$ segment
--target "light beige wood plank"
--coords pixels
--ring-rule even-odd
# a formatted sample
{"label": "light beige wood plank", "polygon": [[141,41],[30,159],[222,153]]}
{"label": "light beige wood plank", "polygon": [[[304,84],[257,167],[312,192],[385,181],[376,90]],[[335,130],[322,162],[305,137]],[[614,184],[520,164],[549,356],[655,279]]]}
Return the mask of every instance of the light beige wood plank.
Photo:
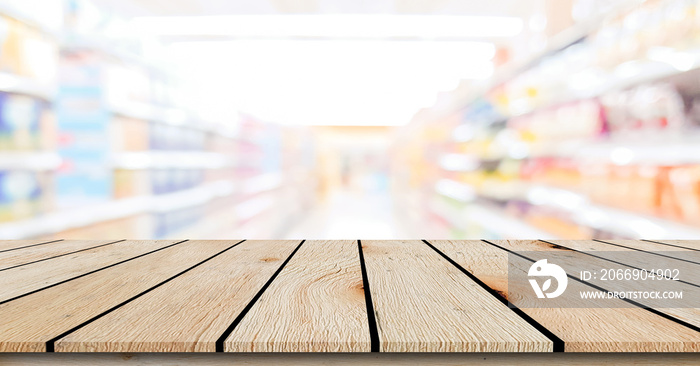
{"label": "light beige wood plank", "polygon": [[367,273],[378,326],[381,351],[388,352],[539,352],[552,351],[552,342],[425,244],[419,241],[362,241]]}
{"label": "light beige wood plank", "polygon": [[468,365],[489,366],[541,366],[546,365],[579,366],[602,365],[607,364],[617,366],[666,366],[670,365],[683,366],[697,366],[700,362],[700,353],[679,353],[675,354],[659,353],[490,353],[332,353],[182,353],[42,353],[35,354],[20,353],[0,354],[0,363],[4,366],[54,366],[58,365],[115,366],[180,366],[187,365],[220,366],[240,365],[253,366],[286,365],[321,366],[349,366],[353,365],[364,366],[414,365],[433,366],[464,366]]}
{"label": "light beige wood plank", "polygon": [[[603,240],[606,242],[640,250],[648,252],[662,252],[663,255],[697,263],[700,265],[700,254],[697,250],[685,249],[652,242],[633,240]],[[616,248],[625,249],[618,246],[600,243],[604,245],[608,248],[612,247]]]}
{"label": "light beige wood plank", "polygon": [[[590,240],[548,240],[546,241],[556,245],[560,245],[572,249],[582,251],[596,251],[625,252],[640,253],[631,248],[636,247],[644,251],[670,252],[675,251],[683,253],[691,251],[687,249],[676,248],[653,243],[649,243],[633,240],[606,240],[602,242]],[[605,243],[605,242],[616,243],[630,247],[630,248],[626,248]]]}
{"label": "light beige wood plank", "polygon": [[109,265],[167,246],[176,242],[171,240],[167,241],[145,240],[147,241],[126,241],[73,254],[2,271],[0,277],[0,302],[31,292]]}
{"label": "light beige wood plank", "polygon": [[357,241],[307,241],[234,330],[225,343],[225,350],[231,352],[370,352],[371,345]]}
{"label": "light beige wood plank", "polygon": [[54,242],[58,241],[46,240],[30,239],[32,240],[0,240],[0,251],[4,251],[13,250],[24,247],[32,245],[43,245],[47,243]]}
{"label": "light beige wood plank", "polygon": [[115,240],[72,240],[70,241],[63,241],[37,246],[32,246],[20,249],[4,252],[0,252],[0,271],[4,270],[11,267],[46,259],[86,249],[97,246],[115,242]]}
{"label": "light beige wood plank", "polygon": [[[500,240],[494,242],[507,249],[525,251],[554,251],[564,252],[568,249],[558,247],[542,241],[530,240]],[[700,328],[700,308],[687,308],[659,308],[658,311],[689,323]],[[611,264],[603,259],[590,256],[585,256],[581,255],[576,258],[567,259],[562,257],[560,265],[570,268],[581,268],[583,261],[590,264],[592,268],[609,268]],[[638,283],[623,281],[604,281],[598,278],[592,278],[588,282],[610,291],[632,291],[639,290]],[[687,294],[697,293],[698,288],[682,283],[673,283],[673,290],[680,290]],[[636,302],[649,307],[656,308],[660,302],[648,299],[637,299]],[[682,267],[681,273],[688,273],[694,270],[687,265],[694,266],[693,264],[685,264],[679,263],[678,267]],[[636,251],[617,247],[617,248],[630,251],[638,255],[643,253]],[[574,273],[567,273],[572,276],[578,278],[579,275],[575,270]],[[660,258],[659,262],[664,259],[668,262],[669,258]],[[635,258],[631,254],[629,258]],[[593,244],[588,244],[589,247]]]}
{"label": "light beige wood plank", "polygon": [[301,241],[247,241],[237,247],[218,256],[206,264],[191,271],[84,327],[57,341],[55,345],[56,352],[215,352],[215,342],[299,244]]}
{"label": "light beige wood plank", "polygon": [[[45,342],[59,335],[171,277],[184,270],[233,245],[239,241],[188,241],[89,275],[0,305],[0,348],[0,352],[45,352]],[[161,304],[166,310],[168,306],[167,301]],[[229,252],[238,249],[234,247]]]}
{"label": "light beige wood plank", "polygon": [[[626,265],[651,271],[652,270],[663,268],[677,268],[680,272],[679,278],[684,281],[698,285],[700,285],[700,264],[696,264],[683,261],[675,260],[678,259],[700,262],[700,252],[684,249],[665,246],[659,244],[649,243],[631,240],[615,240],[610,242],[620,243],[630,248],[613,245],[597,241],[587,240],[547,240],[556,245],[575,250],[585,252],[622,263]],[[659,252],[668,257],[661,257],[652,253]],[[633,246],[643,251],[631,249]],[[621,252],[629,253],[629,255],[619,253]],[[668,247],[671,250],[663,250]],[[649,247],[647,244],[653,244]]]}
{"label": "light beige wood plank", "polygon": [[662,240],[654,240],[654,242],[669,244],[671,244],[666,246],[666,247],[673,246],[677,246],[695,250],[700,250],[700,240],[668,240],[664,239]]}
{"label": "light beige wood plank", "polygon": [[[700,333],[639,308],[523,308],[522,310],[565,342],[565,351],[570,352],[700,352]],[[481,241],[460,241],[430,240],[431,243],[490,287],[504,296],[508,295],[508,252]],[[497,244],[530,251],[533,247],[532,241],[496,241]],[[574,291],[595,291],[595,289],[575,281],[569,281],[569,287]],[[538,245],[534,247],[546,250]]]}

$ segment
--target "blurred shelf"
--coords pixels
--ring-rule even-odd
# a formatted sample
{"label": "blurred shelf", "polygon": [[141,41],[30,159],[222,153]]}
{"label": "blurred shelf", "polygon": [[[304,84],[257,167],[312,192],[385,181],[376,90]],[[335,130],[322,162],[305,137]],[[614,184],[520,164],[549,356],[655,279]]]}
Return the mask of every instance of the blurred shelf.
{"label": "blurred shelf", "polygon": [[236,205],[231,205],[231,206],[208,213],[205,219],[200,220],[196,224],[166,235],[165,239],[192,238],[196,238],[199,240],[208,240],[225,239],[231,237],[217,235],[217,233],[227,229],[229,230],[237,224],[235,211]]}
{"label": "blurred shelf", "polygon": [[139,152],[122,152],[114,155],[112,162],[114,168],[129,170],[150,169],[222,169],[233,165],[229,158],[223,154],[211,152],[199,151],[155,151],[154,150]]}
{"label": "blurred shelf", "polygon": [[[237,191],[242,190],[245,195],[243,198],[234,204],[222,207],[208,215],[206,219],[202,220],[193,226],[189,227],[167,236],[169,238],[179,238],[220,239],[228,237],[235,233],[232,227],[236,227],[241,221],[248,221],[272,208],[277,201],[274,196],[264,194],[260,196],[260,193],[270,192],[274,188],[281,186],[281,175],[276,173],[265,174],[247,179],[241,184],[237,185]],[[258,187],[254,186],[259,183]]]}
{"label": "blurred shelf", "polygon": [[201,186],[182,191],[159,195],[150,196],[151,203],[149,212],[167,212],[200,205],[210,202],[215,199],[230,196],[235,192],[235,184],[227,180],[222,180],[201,185]]}
{"label": "blurred shelf", "polygon": [[473,187],[469,185],[462,183],[457,182],[453,180],[447,179],[442,179],[435,183],[435,191],[441,195],[464,203],[471,202],[476,198],[476,193]]}
{"label": "blurred shelf", "polygon": [[611,163],[617,165],[629,165],[634,164],[660,166],[672,166],[700,163],[700,131],[683,131],[683,134],[669,136],[654,132],[633,138],[619,138],[602,141],[582,140],[582,139],[548,143],[521,149],[512,154],[495,154],[488,156],[479,156],[475,154],[445,154],[439,158],[438,164],[446,171],[467,172],[476,170],[481,163],[509,159],[519,160],[524,159],[533,159],[546,157],[571,159],[582,162],[591,163]]}
{"label": "blurred shelf", "polygon": [[700,236],[700,229],[689,225],[683,224],[649,215],[639,214],[600,205],[590,204],[589,206],[573,213],[575,222],[593,228],[631,238],[660,239],[696,240]]}
{"label": "blurred shelf", "polygon": [[235,211],[236,215],[240,222],[244,222],[250,220],[255,217],[270,209],[274,206],[275,200],[272,195],[265,195],[261,196],[257,196],[244,200],[236,205]]}
{"label": "blurred shelf", "polygon": [[[581,74],[563,75],[561,78],[585,80],[590,84],[583,87],[572,88],[558,92],[554,98],[535,106],[527,106],[504,116],[500,116],[492,122],[497,122],[516,117],[527,115],[559,105],[585,99],[594,98],[611,91],[628,89],[634,86],[694,72],[700,71],[700,50],[676,50],[662,47],[659,55],[653,54],[641,59],[631,60],[618,65],[615,69],[607,72],[592,66],[585,70],[581,70]],[[476,90],[466,102],[459,105],[457,110],[462,109],[470,105],[480,97],[486,94],[491,90],[515,78],[519,75],[539,64],[548,57],[582,41],[599,28],[607,21],[625,14],[638,5],[642,4],[646,0],[624,0],[610,6],[610,9],[598,18],[579,23],[565,30],[553,38],[544,49],[522,62],[506,66],[486,84]]]}
{"label": "blurred shelf", "polygon": [[281,187],[283,182],[282,178],[282,174],[277,172],[273,172],[271,173],[266,173],[246,179],[245,181],[241,183],[241,192],[245,195],[253,195],[264,192],[269,191]]}
{"label": "blurred shelf", "polygon": [[[408,231],[415,235],[417,231],[421,231],[417,236],[436,238],[451,236],[449,232],[455,229],[462,230],[468,223],[464,221],[461,212],[443,203],[433,202],[427,206],[427,210],[421,208],[422,211],[426,211],[430,214],[426,218],[421,216],[420,221],[411,221],[415,223],[420,222],[420,230],[415,230],[415,229]],[[444,226],[445,224],[450,227],[447,231]]]}
{"label": "blurred shelf", "polygon": [[15,170],[26,171],[49,171],[58,169],[62,163],[62,159],[57,153],[49,152],[12,152],[4,151],[0,153],[0,171],[11,171]]}
{"label": "blurred shelf", "polygon": [[[509,200],[522,200],[536,206],[547,206],[569,214],[572,221],[579,225],[592,228],[625,237],[651,239],[664,239],[672,238],[691,239],[700,237],[700,229],[689,225],[649,215],[627,211],[591,202],[586,196],[570,190],[535,184],[520,183],[512,185],[508,189],[512,192],[509,196],[500,194],[484,193],[479,196],[500,201]],[[496,187],[493,191],[499,191]]]}
{"label": "blurred shelf", "polygon": [[56,88],[55,85],[40,82],[28,77],[13,74],[5,72],[0,72],[0,91],[10,93],[20,94],[35,97],[49,101],[53,100],[56,92]]}
{"label": "blurred shelf", "polygon": [[191,117],[187,112],[177,108],[158,106],[142,102],[124,102],[126,103],[112,104],[107,107],[111,112],[118,116],[174,126],[195,129],[229,138],[237,138],[237,131],[228,124],[216,123],[209,122]]}
{"label": "blurred shelf", "polygon": [[150,199],[146,197],[136,197],[87,206],[80,208],[59,211],[38,216],[34,218],[1,224],[0,225],[0,231],[5,239],[27,239],[40,236],[53,234],[70,229],[82,227],[101,222],[120,219],[148,211]]}
{"label": "blurred shelf", "polygon": [[121,103],[108,105],[108,109],[116,115],[130,118],[162,123],[171,125],[198,128],[202,128],[203,126],[192,125],[188,124],[188,118],[187,113],[179,109],[175,108],[162,107],[143,102],[125,102]]}
{"label": "blurred shelf", "polygon": [[464,154],[451,153],[442,155],[439,159],[438,164],[442,169],[447,171],[464,172],[468,171],[472,171],[478,168],[481,161],[486,159],[484,159],[472,154]]}
{"label": "blurred shelf", "polygon": [[581,145],[570,154],[577,160],[586,161],[602,161],[620,165],[636,164],[647,165],[671,166],[700,163],[700,134],[696,133],[687,132],[674,138],[655,139],[652,135],[646,140],[636,141],[615,140],[587,145]]}
{"label": "blurred shelf", "polygon": [[548,239],[555,240],[559,238],[551,233],[541,230],[530,225],[517,218],[511,216],[499,209],[494,208],[481,205],[473,205],[469,210],[467,217],[469,220],[492,232],[497,233],[504,238],[533,239]]}
{"label": "blurred shelf", "polygon": [[676,51],[688,55],[686,63],[683,67],[675,66],[668,62],[644,60],[631,60],[620,65],[611,73],[595,77],[601,82],[596,85],[580,90],[558,93],[556,98],[534,107],[521,110],[505,118],[511,118],[523,116],[560,105],[586,99],[594,98],[613,91],[629,89],[635,86],[665,79],[678,75],[691,73],[700,70],[700,50],[695,51]]}
{"label": "blurred shelf", "polygon": [[63,34],[60,39],[62,47],[64,51],[82,51],[87,50],[97,52],[104,56],[110,57],[125,63],[138,65],[152,72],[164,72],[159,67],[142,56],[133,51],[128,50],[124,47],[116,46],[116,39],[68,32]]}
{"label": "blurred shelf", "polygon": [[572,221],[580,225],[619,235],[623,237],[651,239],[697,239],[700,235],[700,229],[689,225],[649,215],[627,211],[591,202],[586,196],[569,190],[538,185],[528,185],[524,190],[524,199],[534,205],[546,205],[570,213]]}
{"label": "blurred shelf", "polygon": [[[476,197],[500,202],[515,200],[525,201],[536,206],[545,206],[554,208],[559,211],[568,213],[571,221],[579,225],[615,234],[622,237],[652,239],[667,239],[671,238],[686,239],[695,239],[700,237],[700,229],[690,225],[650,215],[628,211],[590,202],[588,197],[570,190],[520,182],[505,183],[499,186],[489,185],[489,190],[479,192],[469,185],[446,179],[442,179],[436,185],[436,192],[441,195],[465,203],[476,204]],[[493,225],[494,229],[500,226],[487,222],[491,220],[504,221],[497,218],[497,210],[489,208],[477,210],[477,214],[470,215],[470,219],[486,226]],[[530,226],[515,218],[508,218],[524,225]],[[533,233],[535,231],[522,231]]]}
{"label": "blurred shelf", "polygon": [[35,20],[35,18],[23,11],[21,11],[13,1],[0,1],[0,14],[7,16],[39,30],[49,36],[56,39],[60,39],[62,34],[60,31]]}
{"label": "blurred shelf", "polygon": [[83,227],[102,222],[114,220],[145,213],[156,212],[164,212],[207,203],[214,199],[232,194],[234,189],[233,184],[227,181],[217,181],[184,191],[160,195],[142,196],[105,202],[98,204],[50,213],[33,218],[4,224],[0,224],[0,230],[3,234],[3,239],[23,239],[52,234],[75,228]]}
{"label": "blurred shelf", "polygon": [[482,228],[503,238],[544,239],[549,239],[553,240],[558,239],[555,235],[532,226],[517,218],[511,216],[499,209],[474,202],[461,208],[455,208],[440,202],[433,202],[430,206],[431,211],[450,224],[452,227],[463,230],[468,224],[476,224]]}
{"label": "blurred shelf", "polygon": [[485,94],[490,90],[512,79],[543,61],[544,59],[577,43],[589,36],[609,20],[620,16],[647,0],[623,0],[611,5],[610,8],[601,15],[579,23],[561,32],[552,38],[542,50],[527,58],[523,61],[506,66],[485,85],[474,93],[473,97],[468,100],[466,104],[459,105],[457,109],[460,109],[472,103],[477,97]]}

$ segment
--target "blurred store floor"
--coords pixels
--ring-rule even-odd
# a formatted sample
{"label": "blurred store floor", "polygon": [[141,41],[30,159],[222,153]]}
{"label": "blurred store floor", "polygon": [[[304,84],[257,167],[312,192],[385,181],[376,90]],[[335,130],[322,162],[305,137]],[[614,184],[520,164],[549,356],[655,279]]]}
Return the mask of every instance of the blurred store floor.
{"label": "blurred store floor", "polygon": [[289,232],[286,239],[391,239],[408,237],[406,228],[393,214],[391,198],[384,194],[377,193],[369,194],[364,194],[347,190],[339,190],[328,199],[321,203],[305,216],[301,222]]}

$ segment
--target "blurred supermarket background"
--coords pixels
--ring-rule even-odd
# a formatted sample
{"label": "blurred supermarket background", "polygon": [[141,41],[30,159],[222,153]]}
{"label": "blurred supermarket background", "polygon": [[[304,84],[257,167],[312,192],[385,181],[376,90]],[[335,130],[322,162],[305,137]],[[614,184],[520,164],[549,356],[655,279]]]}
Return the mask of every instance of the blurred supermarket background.
{"label": "blurred supermarket background", "polygon": [[367,0],[0,0],[0,239],[51,238],[195,238],[199,239],[266,238],[647,238],[700,239],[700,0]]}

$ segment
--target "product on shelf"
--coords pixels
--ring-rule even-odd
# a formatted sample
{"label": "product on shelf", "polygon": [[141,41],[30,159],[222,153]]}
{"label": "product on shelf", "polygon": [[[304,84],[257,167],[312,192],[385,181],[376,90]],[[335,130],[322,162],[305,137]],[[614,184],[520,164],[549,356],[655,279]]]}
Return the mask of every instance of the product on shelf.
{"label": "product on shelf", "polygon": [[544,208],[534,206],[530,208],[524,216],[522,216],[523,220],[536,227],[563,239],[576,240],[580,240],[593,237],[594,231],[592,228],[580,226],[574,222],[564,213],[548,210]]}
{"label": "product on shelf", "polygon": [[511,118],[506,125],[517,132],[516,142],[523,142],[527,147],[521,157],[532,155],[559,155],[559,151],[553,150],[557,145],[566,141],[573,141],[585,139],[592,140],[604,134],[606,130],[605,117],[599,103],[595,100],[585,100],[539,111],[520,117]]}
{"label": "product on shelf", "polygon": [[88,52],[65,54],[61,63],[61,86],[54,105],[58,132],[58,152],[65,162],[56,174],[56,194],[58,207],[73,207],[98,202],[106,201],[112,198],[112,189],[113,179],[111,165],[110,129],[111,119],[110,114],[103,104],[104,89],[99,78],[103,71],[99,58]]}
{"label": "product on shelf", "polygon": [[194,225],[206,215],[206,208],[203,206],[194,206],[186,208],[167,212],[157,213],[154,214],[154,230],[153,235],[157,238],[163,238],[182,230],[187,227]]}
{"label": "product on shelf", "polygon": [[[46,172],[0,170],[0,221],[5,222],[31,218],[41,218],[41,214],[94,205],[109,207],[132,203],[157,202],[156,207],[138,208],[133,216],[74,228],[46,236],[70,238],[106,237],[159,238],[178,234],[190,229],[206,228],[207,222],[223,215],[222,221],[209,228],[225,238],[236,232],[254,237],[280,235],[283,225],[313,202],[316,194],[314,141],[307,128],[287,128],[246,116],[240,120],[235,116],[224,122],[241,125],[220,130],[193,118],[189,91],[164,62],[142,57],[144,42],[118,30],[125,25],[118,17],[86,0],[46,1],[62,9],[66,19],[59,37],[29,23],[49,12],[37,12],[23,21],[0,15],[0,75],[21,84],[20,92],[0,91],[0,153],[56,153],[63,162],[56,171]],[[159,202],[167,202],[171,194],[192,206],[168,210]],[[207,164],[209,155],[217,162],[220,157],[224,164]],[[281,209],[269,210],[279,201]],[[16,2],[20,8],[34,9]],[[199,231],[209,237],[215,234]]]}
{"label": "product on shelf", "polygon": [[146,196],[151,194],[151,186],[149,172],[146,170],[138,170],[116,169],[114,172],[114,199],[119,199],[137,196]]}
{"label": "product on shelf", "polygon": [[149,137],[149,145],[152,150],[170,150],[174,151],[197,150],[201,150],[206,148],[206,133],[203,131],[155,122],[150,124]]}
{"label": "product on shelf", "polygon": [[[669,238],[677,227],[686,227],[689,232],[700,220],[700,178],[697,148],[700,144],[700,88],[696,85],[700,70],[700,0],[648,0],[629,7],[616,17],[607,16],[598,29],[558,49],[551,50],[507,79],[493,79],[499,83],[468,102],[459,125],[448,123],[450,116],[436,108],[422,111],[397,136],[393,182],[397,200],[408,201],[401,195],[412,195],[420,210],[425,210],[440,194],[437,183],[447,179],[474,192],[474,199],[441,198],[457,213],[482,205],[492,205],[505,216],[513,217],[562,238],[619,237],[642,231],[601,229],[590,223],[598,219],[614,221],[621,216],[620,225],[648,225]],[[416,224],[422,220],[435,223],[443,235],[466,235],[470,226],[454,214],[431,213],[413,220]],[[492,227],[483,229],[495,237],[508,235]],[[426,133],[447,135],[435,142]]]}
{"label": "product on shelf", "polygon": [[149,149],[149,127],[148,123],[138,119],[132,118],[115,116],[111,123],[111,143],[113,150],[117,152],[128,151],[145,151]]}
{"label": "product on shelf", "polygon": [[25,219],[38,214],[43,213],[50,208],[51,194],[49,184],[50,179],[47,174],[27,171],[0,171],[0,222],[4,222]]}
{"label": "product on shelf", "polygon": [[23,76],[40,83],[51,83],[55,80],[58,55],[58,48],[55,41],[51,40],[49,36],[21,21],[0,15],[0,71],[14,75]]}
{"label": "product on shelf", "polygon": [[678,131],[686,127],[685,109],[683,100],[681,95],[672,85],[664,83],[637,86],[639,87],[628,90],[609,93],[603,96],[601,100],[605,109],[610,133],[614,136],[622,136],[642,132],[648,134],[655,134],[665,131]]}
{"label": "product on shelf", "polygon": [[31,97],[0,92],[0,150],[38,150],[42,148],[43,142],[40,129],[44,115],[44,111],[43,102]]}
{"label": "product on shelf", "polygon": [[695,225],[700,225],[700,165],[694,165],[696,166],[679,167],[671,169],[668,175],[668,181],[669,185],[661,185],[667,193],[676,203],[680,214],[685,221]]}

